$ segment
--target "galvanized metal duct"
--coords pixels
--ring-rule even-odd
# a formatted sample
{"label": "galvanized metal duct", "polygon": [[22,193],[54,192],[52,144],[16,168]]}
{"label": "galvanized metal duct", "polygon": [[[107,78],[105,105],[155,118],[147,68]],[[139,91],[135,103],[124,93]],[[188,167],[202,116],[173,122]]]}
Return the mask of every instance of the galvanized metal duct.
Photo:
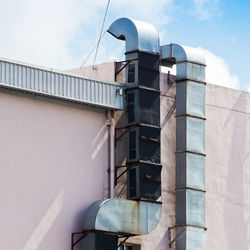
{"label": "galvanized metal duct", "polygon": [[[160,101],[159,80],[160,50],[158,33],[152,25],[146,23],[125,18],[121,18],[114,22],[107,31],[119,39],[126,40],[126,59],[128,63],[126,70],[127,104],[126,114],[127,118],[127,126],[137,127],[130,131],[127,137],[128,143],[130,145],[127,149],[127,163],[130,167],[128,173],[128,198],[134,200],[111,199],[95,202],[90,206],[84,216],[83,226],[83,230],[98,231],[94,236],[87,236],[83,243],[84,249],[92,250],[113,250],[117,249],[117,234],[128,236],[131,235],[140,235],[152,232],[160,220],[161,210],[161,183],[160,144]],[[112,237],[106,233],[113,233]],[[103,244],[97,244],[101,240]]]}
{"label": "galvanized metal duct", "polygon": [[155,203],[151,203],[144,201],[134,201],[115,198],[102,201],[97,201],[92,204],[88,209],[84,215],[84,221],[83,230],[98,230],[111,233],[118,233],[130,235],[140,235],[147,234],[153,231],[157,225],[161,214],[159,209],[159,205]]}
{"label": "galvanized metal duct", "polygon": [[175,226],[177,238],[176,239],[176,250],[205,249],[205,157],[205,89],[206,85],[205,80],[205,59],[197,50],[176,44],[170,44],[161,47],[161,56],[162,64],[171,64],[176,63],[177,67],[176,80],[176,226]]}
{"label": "galvanized metal duct", "polygon": [[159,36],[157,31],[154,26],[148,23],[140,21],[127,18],[121,18],[114,21],[111,25],[108,30],[109,33],[118,39],[122,40],[126,40],[126,52],[137,51],[142,51],[160,54]]}
{"label": "galvanized metal duct", "polygon": [[[159,70],[160,62],[158,33],[152,25],[138,21],[122,18],[112,24],[109,31],[116,37],[126,38],[127,47],[126,56],[127,65],[126,70],[126,126],[130,129],[127,135],[127,152],[126,163],[129,168],[127,178],[128,182],[128,199],[137,200],[159,201],[161,197],[161,175],[160,142],[160,101],[159,78]],[[129,40],[127,41],[127,34],[136,27],[135,37],[128,36]],[[122,28],[125,35],[123,35],[117,30],[119,23],[123,23]],[[137,47],[132,47],[138,40]]]}

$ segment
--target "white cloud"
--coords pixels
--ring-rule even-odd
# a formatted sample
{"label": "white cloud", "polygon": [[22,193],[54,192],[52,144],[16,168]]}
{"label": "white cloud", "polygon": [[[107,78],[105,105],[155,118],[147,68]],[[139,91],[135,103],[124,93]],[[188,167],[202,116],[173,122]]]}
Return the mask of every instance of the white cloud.
{"label": "white cloud", "polygon": [[[40,1],[25,0],[21,1],[15,0],[5,1],[1,3],[0,30],[1,30],[0,49],[0,56],[16,59],[42,65],[62,67],[69,65],[73,62],[73,58],[69,44],[72,38],[81,24],[87,22],[88,24],[92,21],[95,22],[94,14],[97,14],[99,5],[93,6],[89,0],[88,11],[85,11],[83,4],[78,0],[74,0],[70,1],[66,0],[55,0],[51,1],[47,0]],[[100,8],[103,4],[99,4]]]}
{"label": "white cloud", "polygon": [[[0,31],[1,29],[0,50],[0,57],[4,57],[46,66],[63,69],[80,66],[83,60],[91,50],[97,41],[107,1],[101,0],[52,0],[38,0],[34,1],[30,0],[10,0],[1,2]],[[118,0],[111,1],[105,28],[112,22],[119,17],[125,16],[150,22],[157,26],[158,31],[168,22],[168,15],[164,10],[173,0]],[[121,43],[116,47],[111,45],[118,43],[111,36],[106,35],[98,54],[97,62],[109,58],[118,58],[124,47]]]}
{"label": "white cloud", "polygon": [[237,89],[241,88],[240,87],[239,77],[231,73],[229,65],[220,57],[209,51],[202,48],[198,48],[199,51],[205,55],[206,59],[206,66],[207,64],[206,71],[206,81],[209,83],[232,88]]}
{"label": "white cloud", "polygon": [[[236,89],[240,89],[240,84],[238,76],[235,75],[231,73],[229,65],[220,57],[215,55],[215,54],[208,50],[199,47],[198,50],[205,56],[206,60],[206,82],[213,84],[222,86]],[[176,73],[176,69],[175,64],[173,68],[161,67],[161,71],[166,73],[170,70],[170,73],[175,75]],[[250,92],[250,85],[247,90]]]}
{"label": "white cloud", "polygon": [[194,4],[194,14],[197,15],[200,20],[206,20],[210,17],[214,15],[216,14],[214,13],[218,13],[218,6],[219,0],[193,0]]}

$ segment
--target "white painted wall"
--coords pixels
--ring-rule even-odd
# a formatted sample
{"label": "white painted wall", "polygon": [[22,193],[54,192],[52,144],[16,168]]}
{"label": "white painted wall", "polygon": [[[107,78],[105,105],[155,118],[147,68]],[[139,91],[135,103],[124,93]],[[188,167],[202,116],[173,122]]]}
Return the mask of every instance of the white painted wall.
{"label": "white painted wall", "polygon": [[97,200],[107,198],[108,192],[108,176],[107,172],[109,159],[108,154],[108,133],[105,114],[88,111],[12,95],[0,93],[0,157],[1,161],[0,170],[0,219],[1,231],[0,250],[70,250],[71,233],[81,229],[81,216],[90,204]]}

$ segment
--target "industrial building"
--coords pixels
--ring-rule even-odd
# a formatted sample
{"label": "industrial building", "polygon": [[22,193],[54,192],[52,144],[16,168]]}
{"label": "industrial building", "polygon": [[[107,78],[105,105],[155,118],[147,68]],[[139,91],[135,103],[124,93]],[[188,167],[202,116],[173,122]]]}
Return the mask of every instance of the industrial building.
{"label": "industrial building", "polygon": [[[1,166],[0,185],[2,238],[0,242],[0,249],[11,250],[116,250],[163,250],[167,249],[186,250],[217,250],[250,249],[250,123],[250,94],[240,91],[214,85],[206,82],[205,75],[206,62],[204,57],[196,49],[173,43],[168,45],[160,44],[158,31],[150,24],[121,17],[111,25],[108,32],[115,37],[125,41],[125,61],[113,62],[63,72],[0,58],[0,130]],[[162,72],[160,68],[176,66],[176,75]]]}

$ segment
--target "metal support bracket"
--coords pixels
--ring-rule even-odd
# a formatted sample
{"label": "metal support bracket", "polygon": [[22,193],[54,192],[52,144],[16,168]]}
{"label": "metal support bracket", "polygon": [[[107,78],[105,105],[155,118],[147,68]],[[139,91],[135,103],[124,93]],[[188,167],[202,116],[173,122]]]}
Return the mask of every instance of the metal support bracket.
{"label": "metal support bracket", "polygon": [[[117,235],[119,239],[120,238],[126,238],[120,242],[117,247],[117,250],[124,242],[125,244],[125,240],[126,242],[128,238],[135,236],[136,235],[120,235],[116,233],[104,232],[105,231],[93,230],[88,230],[90,231],[75,232],[71,234],[71,250],[74,250],[74,247],[88,235],[92,233],[99,232],[105,233],[113,235]],[[78,235],[80,235],[80,237],[76,240],[75,241],[75,237]]]}
{"label": "metal support bracket", "polygon": [[129,125],[131,126],[127,126],[119,128],[115,128],[115,131],[117,133],[114,133],[117,134],[118,129],[119,130],[124,130],[124,129],[126,130],[122,133],[117,137],[116,138],[116,134],[115,137],[115,146],[118,140],[119,140],[125,135],[132,129],[138,127],[135,125]]}
{"label": "metal support bracket", "polygon": [[[89,232],[75,232],[71,234],[71,250],[73,250],[75,246],[89,234],[93,232],[91,231],[87,231]],[[81,237],[79,237],[75,242],[75,236],[77,235],[81,235]]]}
{"label": "metal support bracket", "polygon": [[185,232],[187,225],[182,225],[184,226],[180,226],[184,228],[182,231],[175,235],[175,237],[172,241],[171,238],[172,240],[171,230],[176,229],[177,226],[172,227],[168,228],[168,232],[169,242],[170,240],[169,244],[169,248],[171,248],[173,243],[177,241],[181,235]]}
{"label": "metal support bracket", "polygon": [[[133,165],[129,166],[116,166],[115,171],[115,185],[117,185],[117,180],[127,172],[132,166]],[[121,174],[117,176],[117,169],[119,169],[120,168],[126,168]]]}
{"label": "metal support bracket", "polygon": [[134,59],[124,60],[126,61],[122,61],[118,62],[121,63],[125,62],[125,63],[119,70],[115,72],[115,79],[117,75],[125,68],[126,68],[129,63],[133,61],[137,61],[139,59],[135,58]]}
{"label": "metal support bracket", "polygon": [[125,239],[120,242],[117,247],[118,250],[120,246],[126,242],[129,237],[125,237]]}
{"label": "metal support bracket", "polygon": [[[168,234],[169,244],[169,248],[171,248],[173,243],[176,242],[185,231],[188,226],[199,228],[201,228],[206,231],[207,229],[206,227],[194,225],[187,224],[185,225],[178,225],[171,227],[168,228]],[[172,230],[177,228],[185,228],[182,231],[175,235],[175,237],[172,241],[171,229]]]}

